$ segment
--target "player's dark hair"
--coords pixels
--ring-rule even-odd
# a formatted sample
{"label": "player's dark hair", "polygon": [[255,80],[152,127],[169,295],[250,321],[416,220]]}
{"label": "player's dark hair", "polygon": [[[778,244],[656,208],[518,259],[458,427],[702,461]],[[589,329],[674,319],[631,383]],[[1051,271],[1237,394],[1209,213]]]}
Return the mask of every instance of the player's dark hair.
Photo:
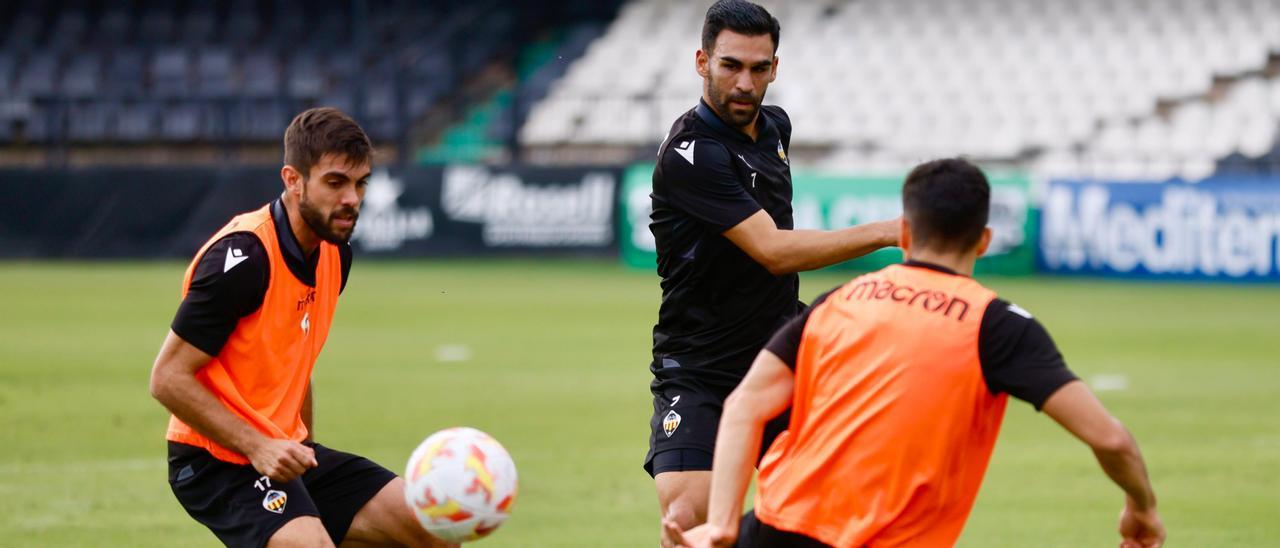
{"label": "player's dark hair", "polygon": [[717,0],[706,12],[702,33],[702,50],[708,54],[712,52],[716,40],[720,32],[727,29],[746,36],[771,35],[774,53],[779,47],[780,25],[777,19],[761,6],[744,0]]}
{"label": "player's dark hair", "polygon": [[286,129],[284,137],[284,163],[294,168],[305,177],[309,176],[309,168],[316,165],[325,154],[332,153],[344,155],[349,166],[355,166],[370,160],[373,154],[373,147],[366,133],[354,120],[335,108],[322,107],[307,110],[297,115]]}
{"label": "player's dark hair", "polygon": [[902,189],[904,214],[909,224],[913,245],[939,251],[958,251],[970,249],[979,241],[988,221],[990,198],[990,187],[986,176],[981,170],[964,159],[953,158],[930,161],[916,166],[907,176]]}

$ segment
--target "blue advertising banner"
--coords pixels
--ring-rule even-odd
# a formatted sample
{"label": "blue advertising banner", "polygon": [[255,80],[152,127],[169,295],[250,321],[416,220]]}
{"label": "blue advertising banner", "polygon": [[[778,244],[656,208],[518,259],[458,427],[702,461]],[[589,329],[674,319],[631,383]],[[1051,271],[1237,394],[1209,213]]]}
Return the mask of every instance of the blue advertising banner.
{"label": "blue advertising banner", "polygon": [[1160,183],[1075,181],[1051,181],[1040,216],[1040,244],[1037,254],[1037,267],[1047,272],[1165,279],[1263,281],[1280,281],[1280,180],[1270,178],[1219,177],[1192,184],[1177,181]]}

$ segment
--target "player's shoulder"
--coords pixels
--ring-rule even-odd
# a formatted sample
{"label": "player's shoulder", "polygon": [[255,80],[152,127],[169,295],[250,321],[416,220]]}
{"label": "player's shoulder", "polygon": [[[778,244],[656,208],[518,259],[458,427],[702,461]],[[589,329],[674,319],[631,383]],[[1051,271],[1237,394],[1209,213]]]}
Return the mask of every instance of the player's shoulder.
{"label": "player's shoulder", "polygon": [[235,231],[224,235],[207,248],[200,259],[198,271],[207,275],[224,275],[235,270],[239,273],[249,270],[263,271],[270,268],[266,249],[259,235],[251,231]]}
{"label": "player's shoulder", "polygon": [[761,111],[768,119],[772,123],[776,124],[780,131],[788,136],[791,132],[792,125],[789,116],[782,107],[774,105],[762,105]]}
{"label": "player's shoulder", "polygon": [[782,107],[775,105],[762,105],[761,110],[772,121],[777,121],[784,122],[789,128],[790,124],[790,117]]}
{"label": "player's shoulder", "polygon": [[1000,336],[1019,337],[1029,329],[1042,331],[1044,328],[1030,311],[1012,302],[996,297],[988,305],[982,318],[981,327],[982,331],[992,336]]}
{"label": "player's shoulder", "polygon": [[659,161],[665,170],[682,171],[723,168],[731,163],[731,155],[729,150],[721,141],[709,134],[693,131],[683,131],[669,136],[661,151]]}

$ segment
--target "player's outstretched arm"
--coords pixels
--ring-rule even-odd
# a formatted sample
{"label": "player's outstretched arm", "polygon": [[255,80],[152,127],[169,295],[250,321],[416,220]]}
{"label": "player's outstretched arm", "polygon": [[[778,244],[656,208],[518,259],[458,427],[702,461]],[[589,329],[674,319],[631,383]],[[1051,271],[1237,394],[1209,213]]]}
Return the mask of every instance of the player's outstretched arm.
{"label": "player's outstretched arm", "polygon": [[276,481],[284,482],[300,476],[308,468],[316,466],[314,451],[307,446],[288,440],[271,439],[263,435],[226,408],[196,377],[196,372],[213,358],[181,338],[171,330],[164,341],[152,369],[150,384],[151,395],[185,423],[219,444],[245,455],[258,471]]}
{"label": "player's outstretched arm", "polygon": [[894,220],[873,222],[834,231],[802,230],[780,230],[767,212],[761,210],[724,232],[725,236],[757,262],[776,275],[816,269],[859,257],[881,248],[898,245],[900,221]]}
{"label": "player's outstretched arm", "polygon": [[1119,421],[1111,416],[1083,382],[1074,381],[1065,385],[1048,398],[1042,407],[1043,411],[1091,448],[1101,466],[1110,478],[1126,492],[1126,503],[1122,513],[1119,529],[1123,539],[1121,548],[1156,547],[1163,545],[1165,530],[1156,508],[1156,499],[1149,480],[1145,464],[1135,439]]}
{"label": "player's outstretched arm", "polygon": [[748,486],[755,458],[759,454],[762,435],[766,423],[783,412],[791,404],[794,382],[794,373],[780,358],[768,350],[762,350],[744,379],[725,401],[714,453],[711,489],[706,523],[685,533],[680,531],[673,521],[664,520],[664,532],[676,546],[689,546],[694,548],[732,546],[736,542],[742,511],[742,502]]}

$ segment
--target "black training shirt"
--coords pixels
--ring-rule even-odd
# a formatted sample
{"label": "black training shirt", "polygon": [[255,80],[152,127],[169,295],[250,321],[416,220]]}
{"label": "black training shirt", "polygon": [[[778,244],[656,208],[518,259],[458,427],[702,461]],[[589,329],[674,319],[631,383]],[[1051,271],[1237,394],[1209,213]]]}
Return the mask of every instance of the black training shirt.
{"label": "black training shirt", "polygon": [[745,134],[726,125],[704,101],[697,106],[677,119],[661,147],[653,178],[651,230],[655,236],[663,297],[653,335],[653,370],[676,367],[702,375],[705,379],[736,384],[771,334],[803,308],[798,299],[798,275],[774,276],[721,234],[763,209],[780,229],[792,229],[792,183],[786,153],[790,143],[791,123],[781,107],[763,106],[757,119],[758,139],[753,141]]}
{"label": "black training shirt", "polygon": [[[266,251],[257,235],[251,232],[234,232],[224,236],[208,248],[197,264],[188,292],[177,311],[170,328],[181,338],[207,354],[217,356],[242,317],[253,314],[263,303],[269,282],[270,266]],[[319,258],[319,248],[308,257],[304,257],[300,246],[293,234],[282,202],[278,199],[271,204],[271,213],[280,246],[290,273],[306,285],[315,287],[315,272]],[[342,290],[346,284],[352,261],[350,244],[338,244],[342,270]]]}
{"label": "black training shirt", "polygon": [[[1067,367],[1061,354],[1043,326],[1027,312],[1016,305],[996,298],[986,308],[980,325],[978,339],[979,357],[985,382],[992,394],[1006,393],[1031,404],[1038,410],[1058,388],[1077,378]],[[766,348],[794,370],[803,330],[811,312],[823,302],[834,289],[817,298],[809,309],[790,322],[769,341]],[[907,261],[908,265],[955,273],[943,267],[924,263]]]}

